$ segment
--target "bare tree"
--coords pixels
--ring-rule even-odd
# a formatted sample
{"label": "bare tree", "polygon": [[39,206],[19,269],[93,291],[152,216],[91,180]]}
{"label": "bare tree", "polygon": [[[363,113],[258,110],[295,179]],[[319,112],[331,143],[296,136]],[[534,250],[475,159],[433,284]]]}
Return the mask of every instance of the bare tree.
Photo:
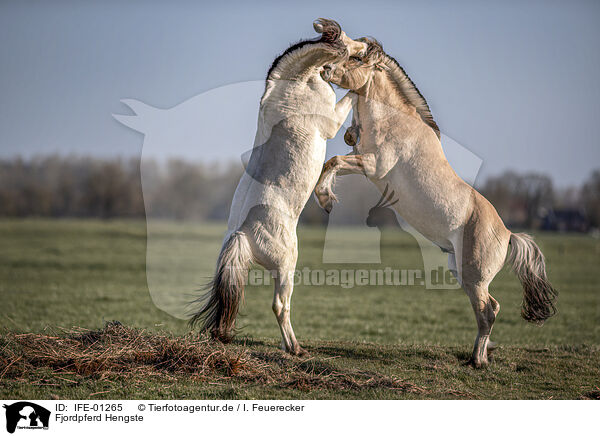
{"label": "bare tree", "polygon": [[481,190],[486,197],[495,207],[507,225],[527,228],[536,227],[539,216],[542,209],[552,207],[554,199],[553,183],[548,176],[535,173],[519,174],[512,171],[507,171],[499,176],[489,178]]}
{"label": "bare tree", "polygon": [[[144,217],[147,211],[149,217],[188,220],[227,220],[232,197],[244,168],[238,163],[208,164],[177,160],[161,163],[148,160],[143,161],[144,184],[142,189],[139,159],[101,159],[86,157],[63,157],[55,155],[24,160],[20,158],[0,161],[0,216],[11,217],[41,216],[58,217],[94,217],[106,219],[118,217]],[[573,210],[585,209],[588,219],[593,226],[600,227],[600,170],[593,172],[582,188],[554,190],[551,179],[545,175],[534,173],[521,174],[511,171],[488,179],[481,190],[496,208],[507,225],[515,227],[537,227],[540,211],[559,208]],[[340,182],[338,194],[345,213],[337,218],[341,224],[364,225],[367,212],[380,195],[359,175]],[[308,224],[326,224],[329,218],[311,198],[301,216],[301,222]]]}

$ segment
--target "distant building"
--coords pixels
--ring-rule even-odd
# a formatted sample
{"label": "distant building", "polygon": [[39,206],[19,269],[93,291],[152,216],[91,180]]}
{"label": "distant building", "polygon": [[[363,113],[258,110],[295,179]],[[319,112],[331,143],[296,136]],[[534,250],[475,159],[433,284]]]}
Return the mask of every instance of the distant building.
{"label": "distant building", "polygon": [[585,215],[581,210],[573,208],[567,208],[563,209],[550,209],[542,218],[540,229],[549,231],[572,232],[588,232],[590,228],[588,221]]}

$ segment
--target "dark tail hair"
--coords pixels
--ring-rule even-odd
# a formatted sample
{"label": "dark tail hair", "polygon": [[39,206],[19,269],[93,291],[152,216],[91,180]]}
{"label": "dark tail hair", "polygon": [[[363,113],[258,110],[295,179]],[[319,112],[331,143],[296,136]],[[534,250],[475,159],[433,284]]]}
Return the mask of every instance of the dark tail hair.
{"label": "dark tail hair", "polygon": [[539,248],[535,243],[530,235],[523,233],[512,233],[510,237],[510,253],[507,261],[512,264],[513,271],[516,273],[523,287],[523,298],[521,316],[527,321],[539,324],[543,324],[546,319],[552,316],[556,313],[555,301],[558,293],[552,286],[547,277],[544,256]]}
{"label": "dark tail hair", "polygon": [[195,301],[203,303],[202,307],[189,321],[191,328],[202,321],[201,331],[208,331],[213,338],[227,343],[232,339],[235,322],[243,298],[247,272],[252,260],[252,254],[250,244],[244,232],[237,231],[230,236],[223,246],[218,259],[215,275],[211,283],[207,287],[210,291]]}

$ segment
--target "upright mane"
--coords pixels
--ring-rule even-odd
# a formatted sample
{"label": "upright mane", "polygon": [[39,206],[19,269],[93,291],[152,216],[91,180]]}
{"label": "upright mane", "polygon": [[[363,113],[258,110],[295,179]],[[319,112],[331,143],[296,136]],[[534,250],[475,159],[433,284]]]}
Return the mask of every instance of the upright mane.
{"label": "upright mane", "polygon": [[434,119],[428,104],[426,100],[414,83],[409,77],[404,70],[394,58],[386,54],[384,61],[389,68],[390,66],[390,75],[394,78],[402,93],[405,96],[409,103],[413,105],[425,123],[433,129],[439,139],[441,139],[440,131],[438,126]]}
{"label": "upright mane", "polygon": [[395,59],[384,52],[380,43],[372,38],[359,38],[363,41],[368,43],[368,49],[366,57],[373,63],[383,63],[388,69],[389,74],[396,84],[401,94],[407,103],[415,107],[422,120],[433,129],[439,140],[441,136],[439,128],[434,119],[427,102],[414,83]]}
{"label": "upright mane", "polygon": [[292,45],[281,54],[275,58],[268,71],[266,79],[267,82],[273,78],[286,64],[302,53],[305,48],[318,44],[326,44],[331,51],[336,51],[342,54],[347,50],[340,38],[342,32],[340,25],[335,21],[321,18],[315,21],[315,26],[320,28],[321,36],[317,38],[308,40],[302,40]]}

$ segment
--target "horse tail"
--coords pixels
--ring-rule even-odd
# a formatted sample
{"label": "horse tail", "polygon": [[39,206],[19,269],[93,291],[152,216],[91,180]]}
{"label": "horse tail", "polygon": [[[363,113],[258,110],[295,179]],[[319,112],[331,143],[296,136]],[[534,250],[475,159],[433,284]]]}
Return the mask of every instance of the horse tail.
{"label": "horse tail", "polygon": [[207,286],[208,292],[195,301],[203,303],[202,307],[189,321],[191,328],[202,321],[201,331],[208,331],[214,339],[224,342],[228,342],[232,339],[234,327],[240,304],[243,300],[247,272],[252,261],[252,251],[246,234],[236,230],[224,244],[219,256],[215,274],[213,279]]}
{"label": "horse tail", "polygon": [[545,261],[543,253],[530,235],[523,233],[512,233],[510,237],[510,253],[507,260],[523,286],[523,298],[521,315],[525,320],[542,325],[546,319],[556,314],[555,301],[558,293],[552,286],[547,277]]}

